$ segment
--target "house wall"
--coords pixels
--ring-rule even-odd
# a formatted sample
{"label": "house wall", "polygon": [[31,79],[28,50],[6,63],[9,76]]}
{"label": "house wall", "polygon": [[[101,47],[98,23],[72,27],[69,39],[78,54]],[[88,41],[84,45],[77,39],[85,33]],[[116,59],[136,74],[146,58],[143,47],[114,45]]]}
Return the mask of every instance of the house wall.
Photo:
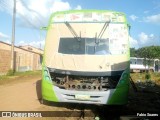
{"label": "house wall", "polygon": [[[17,71],[22,71],[35,70],[39,70],[41,69],[41,65],[40,61],[42,54],[40,53],[38,53],[31,51],[26,50],[22,48],[14,47],[15,54],[14,52],[15,60],[15,64],[14,69]],[[7,73],[10,68],[11,64],[11,46],[9,44],[5,44],[0,42],[0,74],[3,73],[1,74]]]}
{"label": "house wall", "polygon": [[11,52],[7,50],[1,50],[0,48],[0,76],[2,74],[6,74],[6,72],[10,69],[11,63]]}
{"label": "house wall", "polygon": [[20,46],[20,48],[23,48],[27,50],[32,51],[43,54],[43,50],[36,48],[33,47],[29,45],[25,45],[27,46]]}

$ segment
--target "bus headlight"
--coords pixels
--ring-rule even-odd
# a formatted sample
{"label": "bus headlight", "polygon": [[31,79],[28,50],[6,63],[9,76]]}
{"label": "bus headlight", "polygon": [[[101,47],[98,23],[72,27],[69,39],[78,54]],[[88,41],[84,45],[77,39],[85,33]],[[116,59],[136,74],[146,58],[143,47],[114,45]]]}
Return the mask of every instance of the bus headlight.
{"label": "bus headlight", "polygon": [[43,69],[43,79],[51,83],[52,82],[49,72],[46,67]]}

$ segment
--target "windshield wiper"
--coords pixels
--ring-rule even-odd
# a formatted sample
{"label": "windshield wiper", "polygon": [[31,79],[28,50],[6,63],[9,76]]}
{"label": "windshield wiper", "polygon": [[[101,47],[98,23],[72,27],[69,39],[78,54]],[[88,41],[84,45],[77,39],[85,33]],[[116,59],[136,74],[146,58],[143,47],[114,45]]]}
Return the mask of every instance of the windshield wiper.
{"label": "windshield wiper", "polygon": [[79,41],[81,41],[81,33],[80,31],[80,36],[79,38],[77,34],[71,25],[67,22],[65,22],[65,24],[68,28],[74,37],[75,38]]}
{"label": "windshield wiper", "polygon": [[102,29],[101,30],[101,31],[98,36],[98,39],[102,38],[103,35],[106,29],[109,25],[110,21],[106,21]]}
{"label": "windshield wiper", "polygon": [[[106,21],[104,25],[103,24],[103,28],[102,28],[100,33],[99,34],[97,38],[97,34],[96,32],[95,39],[95,43],[98,44],[99,43],[99,39],[101,39],[103,35],[106,30],[106,29],[109,25],[110,21]],[[98,39],[98,43],[97,41]]]}
{"label": "windshield wiper", "polygon": [[110,21],[106,21],[104,25],[103,24],[103,28],[102,28],[100,33],[99,34],[97,38],[97,31],[95,34],[95,42],[96,44],[94,47],[94,54],[96,51],[96,45],[98,46],[99,43],[101,38],[102,38],[103,35],[106,29],[109,25]]}

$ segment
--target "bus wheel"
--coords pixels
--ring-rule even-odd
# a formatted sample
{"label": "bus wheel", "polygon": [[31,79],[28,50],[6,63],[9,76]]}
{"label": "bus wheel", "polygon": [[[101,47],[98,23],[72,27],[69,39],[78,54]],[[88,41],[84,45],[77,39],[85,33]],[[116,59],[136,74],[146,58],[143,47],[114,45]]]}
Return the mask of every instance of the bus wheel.
{"label": "bus wheel", "polygon": [[49,101],[42,99],[40,100],[40,104],[47,105],[51,104],[50,103]]}
{"label": "bus wheel", "polygon": [[45,104],[45,100],[42,98],[40,101],[41,104]]}
{"label": "bus wheel", "polygon": [[44,100],[42,98],[40,101],[41,104],[44,104]]}

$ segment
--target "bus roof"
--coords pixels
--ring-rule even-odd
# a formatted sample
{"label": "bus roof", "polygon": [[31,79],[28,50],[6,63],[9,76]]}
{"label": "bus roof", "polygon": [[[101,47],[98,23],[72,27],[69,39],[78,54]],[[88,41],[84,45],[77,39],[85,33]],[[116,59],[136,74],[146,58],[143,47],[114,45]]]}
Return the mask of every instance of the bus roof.
{"label": "bus roof", "polygon": [[50,18],[49,24],[60,22],[67,22],[65,21],[70,22],[107,22],[105,21],[114,22],[124,22],[122,23],[126,22],[126,18],[124,13],[115,11],[107,10],[70,10],[66,11],[61,11],[53,13],[52,14]]}

